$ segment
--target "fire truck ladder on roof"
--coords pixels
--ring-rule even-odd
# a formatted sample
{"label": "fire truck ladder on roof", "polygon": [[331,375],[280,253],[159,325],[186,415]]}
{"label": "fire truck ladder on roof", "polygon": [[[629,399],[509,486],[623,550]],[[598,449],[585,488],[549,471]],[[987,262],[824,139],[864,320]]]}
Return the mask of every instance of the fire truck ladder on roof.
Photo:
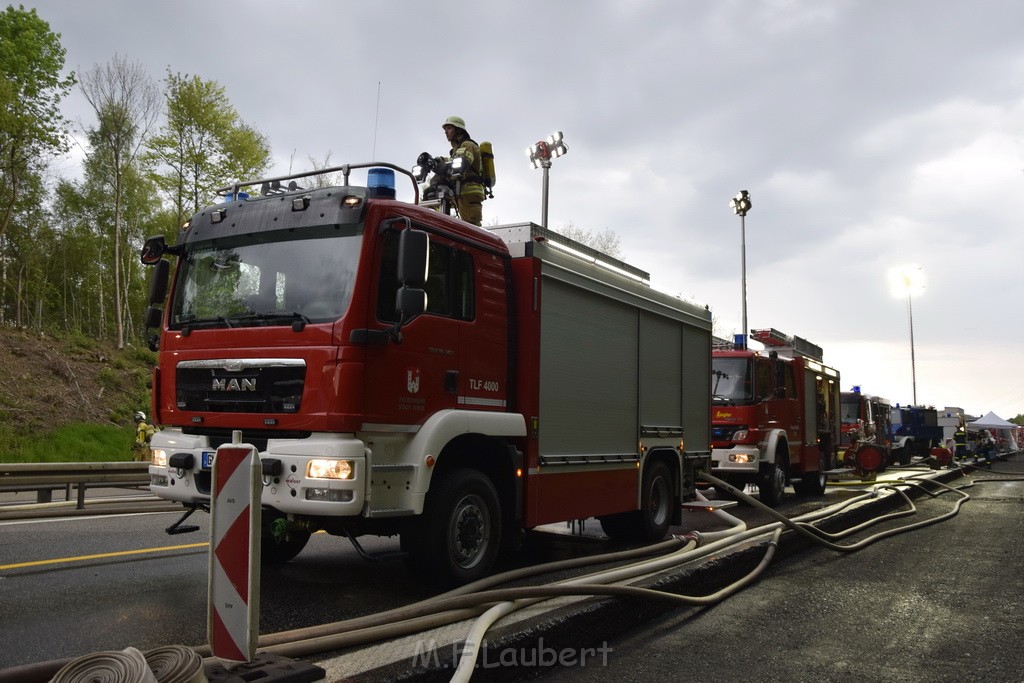
{"label": "fire truck ladder on roof", "polygon": [[799,337],[787,335],[773,328],[751,330],[751,337],[774,350],[790,350],[794,353],[823,363],[823,351],[821,347]]}

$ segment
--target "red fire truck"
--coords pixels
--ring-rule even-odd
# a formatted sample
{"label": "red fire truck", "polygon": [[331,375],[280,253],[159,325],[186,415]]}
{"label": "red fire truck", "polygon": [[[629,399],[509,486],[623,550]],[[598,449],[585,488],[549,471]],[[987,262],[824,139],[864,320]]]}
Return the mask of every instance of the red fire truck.
{"label": "red fire truck", "polygon": [[751,330],[752,338],[762,343],[767,353],[742,348],[714,349],[712,363],[712,474],[739,488],[750,483],[757,484],[761,501],[773,506],[781,500],[786,485],[792,483],[798,494],[820,495],[824,492],[828,470],[832,469],[840,432],[839,372],[823,364],[821,348],[798,337],[790,337],[774,329]]}
{"label": "red fire truck", "polygon": [[[143,247],[142,261],[156,266],[146,321],[160,352],[153,378],[153,415],[164,428],[152,438],[151,490],[159,497],[184,503],[186,513],[169,531],[180,532],[189,513],[209,508],[211,459],[236,430],[259,451],[264,475],[262,557],[265,562],[290,561],[318,529],[354,541],[361,535],[400,535],[402,548],[423,574],[442,584],[471,581],[489,572],[500,548],[513,548],[522,531],[552,522],[597,517],[610,537],[657,540],[680,518],[680,504],[694,497],[697,473],[709,470],[710,311],[650,288],[648,273],[530,223],[483,229],[420,205],[414,176],[396,165],[350,164],[319,172],[343,174],[344,186],[306,190],[298,186],[308,174],[239,183],[222,191],[226,201],[201,210],[182,228],[173,247],[157,236]],[[395,173],[413,179],[413,201],[396,200]],[[366,169],[367,185],[350,184],[350,173]],[[262,188],[257,197],[240,191],[255,186]]]}

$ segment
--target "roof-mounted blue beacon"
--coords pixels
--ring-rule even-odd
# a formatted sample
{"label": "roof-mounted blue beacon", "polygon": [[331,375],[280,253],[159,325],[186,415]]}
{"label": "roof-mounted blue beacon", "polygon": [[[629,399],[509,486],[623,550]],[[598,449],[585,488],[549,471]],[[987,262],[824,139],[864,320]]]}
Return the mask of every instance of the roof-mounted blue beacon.
{"label": "roof-mounted blue beacon", "polygon": [[391,199],[396,199],[395,179],[395,175],[393,170],[386,168],[379,168],[375,167],[368,170],[367,188],[369,196],[374,198]]}

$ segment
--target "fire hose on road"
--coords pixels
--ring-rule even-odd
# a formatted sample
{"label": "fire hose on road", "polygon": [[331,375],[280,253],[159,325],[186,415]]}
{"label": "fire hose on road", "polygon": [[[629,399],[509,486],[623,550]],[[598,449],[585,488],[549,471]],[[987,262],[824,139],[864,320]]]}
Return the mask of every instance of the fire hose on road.
{"label": "fire hose on road", "polygon": [[[712,511],[723,522],[731,525],[727,530],[705,533],[691,532],[656,545],[604,555],[551,563],[494,576],[421,602],[375,615],[263,636],[259,640],[259,651],[294,657],[308,656],[351,646],[382,641],[479,616],[469,633],[455,680],[467,680],[487,629],[504,615],[551,597],[596,595],[641,597],[651,599],[668,600],[687,605],[709,605],[728,597],[754,581],[773,560],[782,530],[789,529],[810,541],[839,552],[853,552],[887,537],[952,518],[970,496],[938,481],[913,477],[892,483],[874,482],[866,484],[874,489],[831,508],[789,519],[734,487],[729,493],[773,517],[776,522],[752,529],[722,510]],[[745,543],[755,542],[759,538],[766,539],[766,551],[760,563],[744,577],[707,596],[687,596],[630,585],[610,585],[662,572]],[[959,496],[952,510],[938,517],[884,531],[852,544],[843,545],[836,541],[879,523],[914,514],[917,509],[901,487],[911,487],[932,498],[952,492]],[[832,535],[811,524],[832,516],[856,504],[877,498],[883,491],[892,491],[901,498],[906,508],[879,516]],[[494,589],[502,584],[550,572],[624,561],[631,564],[546,586]],[[30,667],[20,667],[22,675],[9,681],[44,681],[54,672],[54,662],[37,665],[33,677]],[[705,479],[715,487],[729,485],[707,475]],[[206,647],[192,648],[197,656],[209,653]]]}

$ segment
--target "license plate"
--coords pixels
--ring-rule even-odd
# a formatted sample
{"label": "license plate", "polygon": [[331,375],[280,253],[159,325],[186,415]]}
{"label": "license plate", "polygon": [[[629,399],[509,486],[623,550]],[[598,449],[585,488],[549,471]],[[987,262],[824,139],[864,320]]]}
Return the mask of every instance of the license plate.
{"label": "license plate", "polygon": [[215,459],[216,451],[202,451],[202,469],[207,470],[211,469],[213,465]]}

